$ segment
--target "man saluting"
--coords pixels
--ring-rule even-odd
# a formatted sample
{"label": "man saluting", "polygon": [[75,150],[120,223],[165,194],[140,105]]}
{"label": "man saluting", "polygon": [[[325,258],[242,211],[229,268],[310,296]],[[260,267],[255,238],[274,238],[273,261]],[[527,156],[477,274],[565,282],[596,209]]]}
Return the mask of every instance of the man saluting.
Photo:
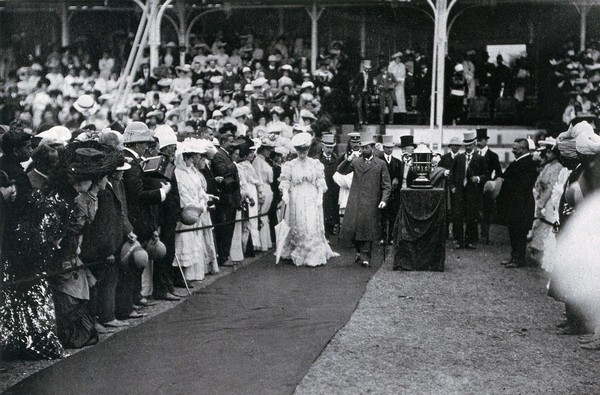
{"label": "man saluting", "polygon": [[353,179],[346,208],[344,220],[340,233],[340,240],[347,243],[354,242],[357,252],[356,261],[362,261],[362,266],[370,267],[372,243],[381,239],[381,210],[385,208],[391,192],[390,176],[385,162],[373,155],[373,146],[375,142],[362,137],[360,144],[360,157],[356,150],[338,165],[338,172],[344,175],[353,172]]}

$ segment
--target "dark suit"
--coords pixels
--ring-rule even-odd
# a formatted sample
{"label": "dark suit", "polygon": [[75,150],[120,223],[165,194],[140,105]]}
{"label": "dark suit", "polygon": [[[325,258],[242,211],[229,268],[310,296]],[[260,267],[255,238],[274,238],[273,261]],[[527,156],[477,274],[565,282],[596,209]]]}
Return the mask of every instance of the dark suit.
{"label": "dark suit", "polygon": [[[368,122],[369,95],[374,91],[373,79],[371,75],[367,72],[361,72],[355,77],[353,87],[353,92],[355,103],[357,107],[358,121],[359,123]],[[366,75],[366,86],[365,83],[365,73]]]}
{"label": "dark suit", "polygon": [[[476,242],[478,238],[478,230],[477,225],[479,218],[479,213],[481,208],[482,192],[482,187],[486,181],[487,173],[487,167],[485,159],[477,153],[473,153],[467,167],[467,157],[466,153],[462,153],[455,156],[449,179],[449,185],[451,192],[454,188],[453,217],[453,225],[454,239],[460,246]],[[470,178],[474,176],[479,177],[479,182],[473,182]]]}
{"label": "dark suit", "polygon": [[328,158],[322,153],[316,158],[323,164],[324,168],[325,179],[327,186],[327,190],[323,196],[323,200],[324,222],[326,235],[329,236],[335,233],[335,228],[339,223],[339,207],[338,203],[339,195],[339,186],[333,181],[333,176],[337,170],[338,164],[337,154],[333,153]]}
{"label": "dark suit", "polygon": [[[391,156],[389,164],[387,161],[384,154],[381,158],[386,164],[389,172],[392,186],[391,194],[386,207],[382,212],[383,239],[385,243],[392,243],[393,230],[397,213],[399,209],[400,199],[400,190],[402,186],[403,172],[404,163],[400,160],[393,156]],[[397,180],[397,185],[394,187],[394,180]]]}
{"label": "dark suit", "polygon": [[[211,163],[212,170],[215,177],[223,177],[224,179],[219,185],[219,192],[218,194],[220,199],[217,203],[216,212],[217,224],[234,221],[236,216],[236,211],[241,208],[240,182],[237,168],[227,152],[223,149],[219,148]],[[234,232],[235,224],[230,224],[217,226],[215,230],[219,264],[222,264],[228,260],[231,246],[232,238]]]}
{"label": "dark suit", "polygon": [[[480,231],[481,236],[487,243],[489,240],[489,230],[493,213],[494,212],[495,204],[494,200],[483,195],[482,204],[482,211]],[[486,152],[483,156],[486,161],[487,169],[487,180],[492,180],[501,176],[502,170],[498,155],[488,148]]]}
{"label": "dark suit", "polygon": [[[453,220],[452,215],[452,208],[455,203],[454,200],[454,195],[450,193],[449,182],[446,182],[446,209],[447,217],[446,215],[448,230],[448,234],[450,230],[449,227]],[[452,169],[454,161],[454,157],[459,154],[457,153],[453,158],[451,150],[441,157],[440,161],[438,164],[438,168],[443,168],[450,171]]]}
{"label": "dark suit", "polygon": [[388,111],[389,124],[393,123],[394,112],[393,107],[395,87],[396,87],[397,81],[394,75],[385,71],[385,73],[380,73],[377,77],[377,86],[379,95],[380,115],[380,123],[383,124],[385,123],[385,109],[387,105]]}
{"label": "dark suit", "polygon": [[509,229],[509,235],[512,249],[511,256],[517,265],[525,265],[527,234],[531,228],[534,218],[535,204],[532,190],[538,175],[537,166],[531,155],[528,154],[510,164],[502,176],[504,180],[498,199],[498,216]]}

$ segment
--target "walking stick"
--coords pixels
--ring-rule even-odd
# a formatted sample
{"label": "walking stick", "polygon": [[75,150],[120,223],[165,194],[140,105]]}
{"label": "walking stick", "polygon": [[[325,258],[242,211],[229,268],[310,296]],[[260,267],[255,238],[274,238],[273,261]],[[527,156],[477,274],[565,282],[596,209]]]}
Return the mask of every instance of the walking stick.
{"label": "walking stick", "polygon": [[189,296],[190,294],[191,296],[191,292],[188,286],[182,267],[178,258],[177,254],[175,254],[175,258],[181,274],[185,286]]}

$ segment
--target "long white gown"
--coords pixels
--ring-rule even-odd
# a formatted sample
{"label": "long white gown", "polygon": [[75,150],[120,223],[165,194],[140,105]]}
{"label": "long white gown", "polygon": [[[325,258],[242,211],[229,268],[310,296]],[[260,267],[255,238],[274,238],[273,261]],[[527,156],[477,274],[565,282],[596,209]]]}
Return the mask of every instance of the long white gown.
{"label": "long white gown", "polygon": [[[273,193],[270,185],[273,183],[273,170],[262,155],[258,154],[253,162],[253,166],[260,180],[260,184],[257,187],[260,193],[261,191],[264,198],[263,203],[259,204],[259,214],[263,214],[267,214],[273,201]],[[260,250],[263,251],[268,251],[272,246],[269,220],[267,215],[263,215],[259,220]]]}
{"label": "long white gown", "polygon": [[282,258],[291,259],[296,266],[316,266],[323,265],[331,258],[340,255],[332,251],[325,236],[323,210],[322,206],[323,194],[326,190],[323,165],[320,161],[310,158],[297,158],[282,165],[280,180],[280,188],[283,193],[289,193],[289,202],[285,215],[285,219],[290,228],[290,231],[282,251]]}
{"label": "long white gown", "polygon": [[[178,262],[182,266],[185,278],[190,281],[203,280],[211,265],[213,271],[218,270],[215,265],[216,259],[216,252],[211,229],[176,233],[175,248],[177,258],[172,265],[177,268]],[[180,197],[180,202],[182,209],[188,206],[201,207],[205,210],[194,225],[185,225],[179,222],[176,229],[179,230],[195,228],[210,225],[210,215],[206,209],[208,198],[205,192],[206,185],[202,174],[193,166],[177,167],[175,171]]]}

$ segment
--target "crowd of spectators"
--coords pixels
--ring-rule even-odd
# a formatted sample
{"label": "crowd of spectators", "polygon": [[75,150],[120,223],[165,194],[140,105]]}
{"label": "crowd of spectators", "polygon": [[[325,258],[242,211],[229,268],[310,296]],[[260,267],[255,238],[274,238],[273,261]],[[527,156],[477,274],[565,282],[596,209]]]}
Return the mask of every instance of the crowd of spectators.
{"label": "crowd of spectators", "polygon": [[554,73],[555,81],[565,105],[562,116],[562,120],[565,125],[569,125],[575,118],[586,118],[594,121],[600,113],[599,99],[600,89],[600,50],[598,41],[590,41],[585,51],[577,51],[574,42],[570,40],[564,43],[560,51],[549,61]]}

